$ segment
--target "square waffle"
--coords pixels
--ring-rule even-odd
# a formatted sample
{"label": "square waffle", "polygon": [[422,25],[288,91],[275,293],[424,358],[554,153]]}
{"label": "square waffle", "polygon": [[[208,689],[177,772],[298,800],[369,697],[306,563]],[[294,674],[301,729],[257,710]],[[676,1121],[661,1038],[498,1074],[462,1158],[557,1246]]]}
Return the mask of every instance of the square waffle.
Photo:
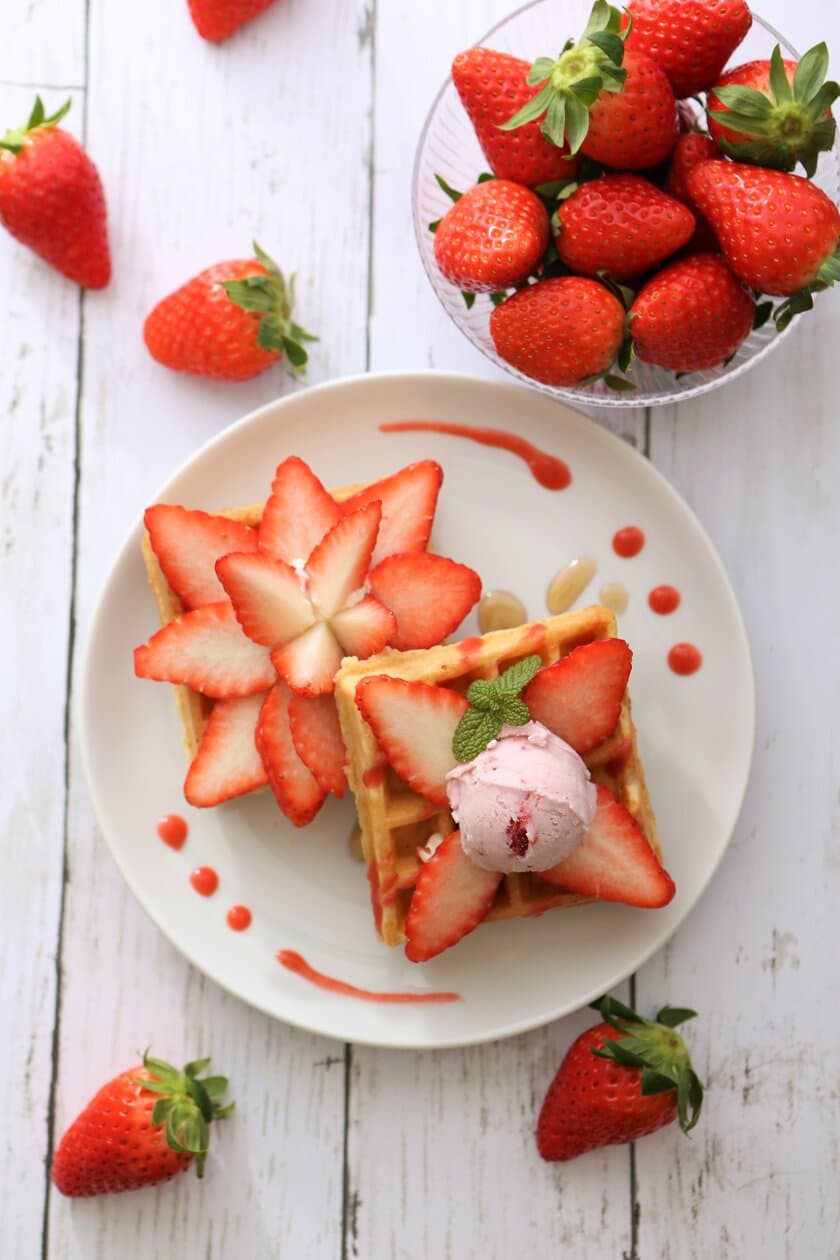
{"label": "square waffle", "polygon": [[[492,679],[516,661],[536,653],[547,666],[581,645],[616,636],[615,618],[608,608],[596,605],[526,625],[428,649],[403,652],[388,650],[362,661],[347,657],[336,678],[336,696],[343,737],[348,750],[348,779],[355,796],[377,930],[386,943],[399,946],[405,938],[404,927],[421,861],[416,850],[436,834],[445,836],[455,828],[451,814],[411,790],[394,772],[355,702],[356,687],[363,678],[381,674],[453,688],[463,694],[475,679]],[[625,694],[616,730],[604,742],[584,757],[593,779],[608,789],[631,813],[661,860],[661,853],[654,816],[637,747],[629,694]],[[491,921],[532,915],[594,899],[558,890],[531,873],[505,875],[487,919]]]}
{"label": "square waffle", "polygon": [[[191,761],[195,756],[204,733],[213,704],[212,700],[184,685],[174,683],[173,688],[178,709],[183,724],[184,740]],[[148,581],[154,597],[162,627],[168,624],[185,612],[183,604],[169,584],[161,569],[152,547],[148,533],[144,533],[140,544]],[[263,514],[264,505],[258,504],[247,507],[222,510],[214,514],[254,527],[258,526]],[[330,491],[338,503],[349,498],[363,488],[357,484]]]}

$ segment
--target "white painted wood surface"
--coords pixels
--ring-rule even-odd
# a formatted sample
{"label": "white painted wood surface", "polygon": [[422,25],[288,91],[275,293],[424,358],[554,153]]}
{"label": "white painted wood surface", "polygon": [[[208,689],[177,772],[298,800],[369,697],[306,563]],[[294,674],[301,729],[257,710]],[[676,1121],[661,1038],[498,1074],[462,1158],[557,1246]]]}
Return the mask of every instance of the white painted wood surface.
{"label": "white painted wood surface", "polygon": [[[283,0],[220,50],[199,41],[179,0],[132,6],[94,0],[9,0],[0,45],[0,127],[25,117],[36,87],[51,106],[73,92],[69,126],[85,138],[107,185],[116,273],[110,289],[83,297],[6,237],[0,238],[3,451],[0,571],[8,611],[0,626],[4,662],[2,956],[0,964],[0,1250],[4,1260],[240,1256],[422,1260],[514,1255],[685,1260],[832,1257],[840,1254],[837,926],[840,675],[832,635],[840,614],[836,554],[840,450],[833,404],[840,303],[833,293],[760,373],[680,409],[599,418],[642,446],[702,516],[734,580],[751,632],[758,682],[759,726],[753,782],[736,836],[716,880],[681,931],[636,977],[636,997],[645,1010],[666,999],[695,1005],[703,1014],[689,1032],[709,1090],[706,1115],[691,1143],[675,1132],[558,1167],[541,1164],[532,1145],[535,1108],[565,1048],[590,1017],[582,1013],[521,1038],[466,1051],[412,1054],[343,1046],[272,1022],[213,987],[177,955],[132,901],[96,831],[70,720],[79,644],[116,547],[157,484],[206,437],[289,384],[278,373],[230,389],[173,376],[148,361],[139,334],[154,298],[212,260],[246,251],[253,235],[299,274],[299,317],[321,333],[309,380],[375,368],[435,366],[494,373],[454,330],[432,296],[411,241],[410,167],[420,123],[452,55],[505,13],[510,0],[410,3],[406,0]],[[204,1186],[184,1177],[164,1190],[73,1204],[48,1191],[46,1163],[56,1137],[97,1085],[151,1039],[164,1055],[207,1040],[237,1086],[238,1115],[219,1142]],[[803,49],[823,35],[840,51],[840,18],[817,0],[764,0],[760,11]]]}

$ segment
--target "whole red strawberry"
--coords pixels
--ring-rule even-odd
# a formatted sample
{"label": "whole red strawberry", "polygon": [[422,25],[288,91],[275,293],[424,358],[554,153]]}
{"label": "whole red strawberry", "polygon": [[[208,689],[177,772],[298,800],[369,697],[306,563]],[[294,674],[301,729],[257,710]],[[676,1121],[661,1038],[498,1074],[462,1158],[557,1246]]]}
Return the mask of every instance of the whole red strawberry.
{"label": "whole red strawberry", "polygon": [[756,304],[719,255],[700,252],[670,263],[650,279],[638,293],[631,308],[631,335],[639,359],[679,372],[690,372],[718,366],[726,362],[752,330]]}
{"label": "whole red strawberry", "polygon": [[512,132],[501,130],[500,126],[533,97],[534,89],[526,82],[530,63],[508,54],[481,47],[475,47],[457,55],[452,64],[452,78],[491,169],[498,178],[511,179],[531,187],[544,183],[575,177],[580,160],[569,156],[568,149],[560,148],[541,134],[539,118]]}
{"label": "whole red strawberry", "polygon": [[48,118],[39,96],[25,126],[7,133],[0,141],[0,220],[10,233],[65,276],[85,288],[98,289],[107,286],[111,273],[106,221],[106,206],[101,181],[95,166],[75,138],[57,126],[70,109],[70,101]]}
{"label": "whole red strawberry", "polygon": [[721,160],[702,162],[688,175],[689,192],[696,206],[710,221],[728,264],[737,277],[753,289],[771,295],[791,296],[833,284],[840,276],[840,211],[829,197],[807,179],[792,174]]}
{"label": "whole red strawberry", "polygon": [[255,244],[256,258],[225,261],[203,271],[156,305],[144,323],[144,341],[154,359],[175,370],[226,381],[238,381],[251,378],[277,363],[284,354],[295,369],[304,367],[309,357],[301,342],[315,339],[292,321],[293,277],[288,286],[277,264]]}
{"label": "whole red strawberry", "polygon": [[531,100],[501,126],[503,131],[515,130],[545,115],[541,132],[558,145],[567,145],[572,154],[581,153],[600,163],[622,170],[640,170],[660,164],[669,156],[678,135],[678,113],[673,91],[663,71],[649,58],[638,52],[625,51],[619,10],[598,0],[593,8],[587,28],[578,43],[569,43],[557,60],[541,57],[532,65],[528,80],[535,85],[542,83]]}
{"label": "whole red strawberry", "polygon": [[717,155],[716,146],[709,136],[695,131],[688,131],[680,136],[674,149],[666,176],[664,187],[668,194],[689,207],[695,215],[696,226],[687,248],[692,252],[702,252],[718,249],[717,242],[711,227],[693,204],[688,186],[688,175],[700,162],[714,159]]}
{"label": "whole red strawberry", "polygon": [[509,180],[490,179],[475,186],[457,200],[436,228],[434,245],[436,261],[443,274],[464,292],[493,292],[514,286],[526,278],[537,266],[548,244],[549,236],[549,217],[545,205],[533,191]]}
{"label": "whole red strawberry", "polygon": [[[752,23],[752,16],[744,0],[661,0],[628,0],[627,9],[632,25],[627,41],[627,49],[646,54],[656,62],[666,74],[677,97],[689,97],[710,87],[715,81],[732,53],[745,37]],[[629,24],[626,16],[622,25]]]}
{"label": "whole red strawberry", "polygon": [[181,1071],[146,1053],[142,1064],[119,1074],[99,1090],[62,1137],[55,1154],[51,1176],[56,1187],[64,1196],[81,1197],[139,1189],[166,1181],[195,1162],[198,1177],[202,1177],[208,1148],[211,1121],[229,1116],[234,1104],[220,1105],[228,1083],[222,1076],[200,1078],[210,1059],[190,1062]]}
{"label": "whole red strawberry", "polygon": [[188,0],[189,11],[195,26],[201,36],[211,42],[220,43],[230,37],[234,32],[273,4],[275,0]]}
{"label": "whole red strawberry", "polygon": [[800,161],[809,177],[816,172],[820,152],[832,149],[837,128],[829,108],[840,93],[840,84],[825,79],[828,67],[828,53],[824,42],[809,50],[799,62],[782,59],[780,47],[776,45],[770,59],[754,61],[730,70],[719,79],[708,98],[708,128],[722,152],[736,159],[789,171]]}
{"label": "whole red strawberry", "polygon": [[552,386],[570,386],[606,372],[614,362],[624,339],[625,313],[621,303],[602,285],[588,278],[570,276],[542,280],[513,294],[492,311],[489,329],[497,352],[503,360],[530,378]]}
{"label": "whole red strawberry", "polygon": [[617,281],[628,280],[648,270],[679,249],[690,239],[695,227],[694,215],[683,205],[640,176],[625,174],[607,176],[584,183],[559,206],[554,219],[559,229],[554,245],[560,258],[572,271],[593,276],[604,270]]}
{"label": "whole red strawberry", "polygon": [[646,1019],[616,1000],[606,996],[593,1007],[601,1013],[603,1021],[581,1034],[571,1046],[549,1088],[539,1116],[536,1135],[539,1154],[548,1161],[566,1161],[597,1148],[634,1141],[678,1119],[683,1133],[689,1133],[699,1119],[704,1089],[693,1069],[687,1049],[675,1027],[696,1014],[689,1009],[664,1007],[653,1021]]}

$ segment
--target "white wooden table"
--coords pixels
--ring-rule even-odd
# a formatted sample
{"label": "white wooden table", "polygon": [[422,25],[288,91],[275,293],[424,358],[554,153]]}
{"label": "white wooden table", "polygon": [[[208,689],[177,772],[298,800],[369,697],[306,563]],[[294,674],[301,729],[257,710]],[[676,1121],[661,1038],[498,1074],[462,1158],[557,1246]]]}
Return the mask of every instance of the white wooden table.
{"label": "white wooden table", "polygon": [[[181,0],[8,0],[0,43],[0,130],[25,119],[37,88],[50,108],[73,96],[68,126],[85,139],[107,185],[115,275],[106,292],[84,296],[4,235],[0,239],[0,416],[2,420],[2,804],[0,1122],[0,1250],[3,1260],[188,1257],[397,1260],[510,1256],[698,1260],[826,1260],[840,1254],[837,911],[840,886],[837,641],[840,452],[835,403],[840,302],[832,293],[763,370],[688,406],[597,417],[645,450],[698,512],[719,549],[743,604],[757,667],[759,725],[752,785],[734,841],[710,889],[675,939],[634,978],[635,998],[648,1013],[666,999],[703,1012],[689,1032],[699,1073],[708,1081],[707,1111],[691,1142],[675,1131],[556,1167],[537,1160],[532,1137],[537,1104],[567,1045],[592,1016],[585,1012],[519,1038],[462,1052],[405,1053],[344,1046],[271,1021],[216,988],[178,956],[133,901],[97,832],[79,762],[74,717],[80,649],[94,602],[121,540],[161,481],[208,436],[290,385],[279,372],[231,388],[183,378],[154,366],[141,343],[141,320],[157,297],[213,260],[245,253],[253,236],[299,276],[300,321],[320,332],[308,380],[383,368],[441,366],[492,375],[492,368],[449,326],[422,273],[410,230],[410,168],[421,121],[452,55],[502,16],[512,1],[284,0],[220,50],[201,43]],[[234,1082],[238,1113],[219,1135],[203,1186],[189,1175],[161,1190],[73,1203],[50,1191],[47,1170],[56,1138],[97,1086],[150,1041],[166,1057],[211,1051]],[[824,35],[840,58],[840,13],[817,0],[762,0],[761,12],[803,49]]]}

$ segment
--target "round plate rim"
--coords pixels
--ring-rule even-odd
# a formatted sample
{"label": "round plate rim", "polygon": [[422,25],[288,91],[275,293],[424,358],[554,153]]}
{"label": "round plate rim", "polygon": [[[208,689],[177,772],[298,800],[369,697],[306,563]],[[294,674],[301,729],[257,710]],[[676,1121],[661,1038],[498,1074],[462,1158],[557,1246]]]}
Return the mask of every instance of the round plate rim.
{"label": "round plate rim", "polygon": [[[744,618],[727,571],[703,525],[691,507],[647,457],[564,399],[553,399],[554,404],[566,410],[572,423],[586,427],[593,437],[611,447],[615,443],[660,483],[661,490],[690,518],[730,601],[737,631],[737,645],[744,657],[749,705],[748,722],[748,750],[740,793],[730,830],[704,881],[694,891],[679,921],[654,936],[649,946],[597,987],[587,991],[575,1002],[467,1036],[403,1039],[353,1035],[352,1044],[382,1048],[411,1050],[450,1049],[482,1044],[527,1032],[577,1011],[636,972],[672,937],[693,911],[714,876],[730,844],[741,814],[751,775],[756,733],[756,698],[754,665]],[[102,630],[110,585],[130,554],[135,553],[142,531],[142,517],[131,526],[112,561],[88,622],[81,664],[79,696],[76,707],[82,766],[96,820],[110,854],[127,886],[149,918],[184,959],[233,997],[266,1015],[303,1030],[342,1041],[349,1040],[335,1029],[335,1020],[303,1019],[277,1011],[261,1000],[244,995],[216,975],[213,969],[175,940],[150,903],[132,884],[119,850],[102,821],[104,814],[92,769],[91,724],[95,647]],[[154,503],[166,495],[167,487],[179,479],[195,462],[245,428],[262,422],[269,413],[282,412],[305,396],[330,394],[386,382],[424,382],[433,379],[442,385],[502,391],[520,399],[547,397],[520,384],[466,373],[429,369],[393,369],[352,374],[282,395],[244,414],[198,447],[176,469],[150,499]]]}

